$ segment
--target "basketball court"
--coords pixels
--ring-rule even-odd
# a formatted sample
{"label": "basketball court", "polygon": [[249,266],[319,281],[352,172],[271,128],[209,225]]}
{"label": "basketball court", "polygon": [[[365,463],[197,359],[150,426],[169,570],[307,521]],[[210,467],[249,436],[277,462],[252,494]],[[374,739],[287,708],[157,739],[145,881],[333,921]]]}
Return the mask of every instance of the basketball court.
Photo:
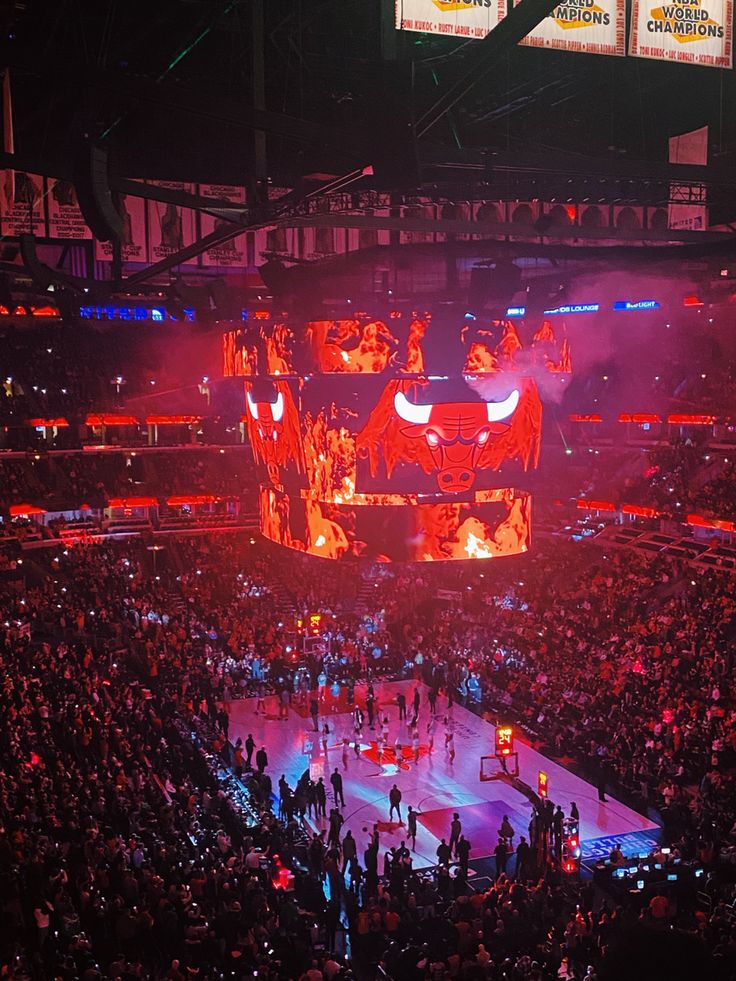
{"label": "basketball court", "polygon": [[[518,838],[527,834],[532,808],[527,798],[503,781],[480,781],[480,758],[494,753],[495,727],[459,705],[453,707],[455,758],[452,763],[445,751],[445,697],[440,695],[433,753],[428,752],[427,727],[429,716],[426,687],[420,684],[419,759],[415,764],[408,724],[398,721],[397,693],[403,690],[407,701],[407,715],[411,718],[414,681],[374,683],[376,711],[390,718],[386,752],[379,758],[378,729],[370,730],[365,719],[358,758],[353,748],[353,718],[343,688],[338,697],[328,694],[319,718],[320,728],[326,720],[331,731],[323,754],[321,735],[313,731],[307,705],[290,709],[288,719],[279,721],[276,695],[266,699],[266,716],[255,714],[255,698],[231,702],[230,740],[252,734],[257,747],[266,746],[274,791],[282,772],[293,787],[306,768],[323,775],[328,791],[328,812],[333,803],[329,776],[336,766],[342,774],[345,800],[343,834],[349,827],[358,844],[360,858],[374,824],[379,821],[381,862],[384,851],[406,839],[406,813],[409,804],[419,812],[414,866],[421,867],[436,864],[436,849],[442,837],[448,840],[452,814],[458,811],[465,837],[471,842],[471,860],[491,854],[498,840],[497,829],[507,814]],[[636,850],[645,850],[657,841],[658,825],[608,795],[608,803],[599,802],[596,788],[517,739],[515,743],[521,780],[536,789],[538,770],[547,772],[549,797],[568,814],[573,799],[580,811],[580,835],[584,859],[609,850],[615,840],[636,843]],[[404,824],[389,823],[389,791],[395,782],[402,792],[401,813]],[[355,702],[364,708],[365,685],[356,687]],[[349,751],[343,761],[343,737],[350,738]],[[313,829],[327,827],[327,821],[310,822]],[[400,753],[395,752],[397,736],[400,742]]]}

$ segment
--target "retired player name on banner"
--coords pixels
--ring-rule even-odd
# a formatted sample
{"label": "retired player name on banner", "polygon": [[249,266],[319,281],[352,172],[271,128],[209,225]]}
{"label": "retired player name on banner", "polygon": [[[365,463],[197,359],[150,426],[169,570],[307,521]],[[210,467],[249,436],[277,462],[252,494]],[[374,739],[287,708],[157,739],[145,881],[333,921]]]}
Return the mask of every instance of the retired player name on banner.
{"label": "retired player name on banner", "polygon": [[671,3],[662,3],[657,0],[632,0],[631,27],[629,53],[633,56],[672,61],[709,67],[732,68],[733,0],[677,0]]}
{"label": "retired player name on banner", "polygon": [[[144,198],[129,195],[120,196],[113,193],[113,201],[115,206],[122,218],[121,251],[122,260],[126,262],[145,262],[147,258],[146,243],[146,211]],[[111,242],[102,242],[96,241],[96,259],[101,260],[111,260],[113,250]]]}
{"label": "retired player name on banner", "polygon": [[[195,239],[196,212],[192,209],[149,199],[147,203],[148,217],[148,258],[150,262],[156,262],[169,256],[192,244]],[[175,181],[148,181],[149,184],[169,190],[179,191],[194,194],[194,184]],[[196,263],[196,258],[188,261]]]}
{"label": "retired player name on banner", "polygon": [[[204,252],[202,256],[202,265],[209,267],[242,267],[246,266],[245,241],[244,234],[228,240]],[[245,205],[245,189],[241,187],[222,185],[199,185],[199,194],[203,197],[211,197],[225,200],[231,203]],[[225,216],[221,218],[202,212],[200,216],[200,229],[203,237],[209,234],[221,225],[227,224],[228,220]]]}
{"label": "retired player name on banner", "polygon": [[83,240],[92,238],[92,234],[86,223],[81,211],[73,184],[69,181],[48,178],[47,183],[47,200],[49,231],[49,237],[54,238]]}
{"label": "retired player name on banner", "polygon": [[493,29],[506,14],[506,0],[396,0],[396,20],[395,25],[397,29],[469,38],[483,38]]}
{"label": "retired player name on banner", "polygon": [[[625,0],[563,0],[543,21],[522,40],[522,44],[544,48],[593,54],[625,56]],[[521,1],[515,0],[515,6]]]}
{"label": "retired player name on banner", "polygon": [[20,171],[1,171],[0,176],[0,231],[3,236],[15,236],[28,233],[43,237],[46,233],[43,197],[44,178],[40,176]]}

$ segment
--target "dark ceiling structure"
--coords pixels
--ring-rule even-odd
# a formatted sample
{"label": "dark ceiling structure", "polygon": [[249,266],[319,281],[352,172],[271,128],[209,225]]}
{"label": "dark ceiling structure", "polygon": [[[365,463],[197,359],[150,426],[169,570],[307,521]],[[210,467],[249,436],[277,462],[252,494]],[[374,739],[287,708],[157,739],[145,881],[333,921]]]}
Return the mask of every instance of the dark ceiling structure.
{"label": "dark ceiling structure", "polygon": [[[733,72],[646,61],[535,50],[504,37],[478,42],[393,31],[393,0],[99,0],[93,4],[78,0],[8,0],[3,6],[0,64],[12,66],[17,151],[31,158],[42,157],[60,173],[70,167],[80,135],[87,134],[107,145],[114,165],[122,175],[243,184],[265,163],[270,176],[291,185],[308,173],[342,174],[364,164],[366,144],[380,157],[395,159],[410,126],[418,139],[419,155],[449,165],[483,153],[492,178],[498,154],[524,164],[527,157],[579,157],[583,168],[616,170],[624,160],[645,180],[649,164],[666,162],[667,136],[709,124],[713,169],[727,175],[735,141]],[[258,112],[287,117],[257,141],[252,127]],[[406,183],[413,175],[402,171],[403,158],[391,176]]]}
{"label": "dark ceiling structure", "polygon": [[[388,228],[388,222],[358,214],[314,217],[314,202],[327,193],[346,188],[357,194],[421,192],[430,196],[628,202],[659,206],[670,201],[673,183],[706,189],[712,218],[726,223],[736,216],[736,175],[731,164],[735,144],[733,72],[649,61],[536,50],[517,42],[555,7],[555,0],[522,0],[484,41],[468,41],[394,31],[394,0],[99,0],[94,4],[78,0],[7,0],[0,9],[0,65],[11,70],[16,152],[1,157],[6,166],[74,180],[81,200],[79,174],[102,169],[111,190],[166,200],[166,191],[143,188],[141,178],[245,185],[248,204],[235,210],[222,201],[218,216],[226,223],[190,248],[192,256],[247,229],[288,222]],[[707,169],[666,164],[667,137],[708,124],[711,160]],[[131,276],[124,283],[131,290],[187,258],[181,252]],[[214,202],[168,191],[171,201],[213,211]],[[268,201],[267,182],[294,190],[275,205]],[[686,232],[674,237],[666,231],[657,237],[697,251]],[[23,243],[24,258],[42,279],[31,239]],[[490,223],[473,231],[500,239],[510,230]],[[732,235],[721,233],[711,247],[731,251]],[[62,279],[61,285],[82,290],[89,284]],[[120,264],[113,262],[113,280],[122,285]],[[462,232],[439,220],[431,229]],[[414,228],[403,214],[389,220]]]}

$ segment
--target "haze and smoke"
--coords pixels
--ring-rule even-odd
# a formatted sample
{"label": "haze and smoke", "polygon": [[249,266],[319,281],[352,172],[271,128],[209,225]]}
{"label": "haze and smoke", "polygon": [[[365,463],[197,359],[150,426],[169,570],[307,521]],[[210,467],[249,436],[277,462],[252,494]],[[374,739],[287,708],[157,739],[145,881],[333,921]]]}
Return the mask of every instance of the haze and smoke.
{"label": "haze and smoke", "polygon": [[[569,339],[573,377],[548,371],[531,347],[531,338],[544,318],[528,319],[521,334],[524,347],[515,354],[518,377],[533,377],[546,404],[565,404],[570,411],[598,411],[613,400],[623,411],[657,410],[657,379],[669,371],[682,371],[704,353],[702,336],[683,330],[683,296],[699,291],[695,279],[617,270],[604,274],[589,274],[572,279],[563,302],[568,305],[591,303],[599,304],[599,312],[591,314],[553,315],[550,319],[558,350],[564,336]],[[508,394],[509,376],[501,375],[474,380],[470,385],[484,399],[498,400]],[[661,309],[646,311],[613,311],[613,303],[623,300],[633,301],[658,300]]]}

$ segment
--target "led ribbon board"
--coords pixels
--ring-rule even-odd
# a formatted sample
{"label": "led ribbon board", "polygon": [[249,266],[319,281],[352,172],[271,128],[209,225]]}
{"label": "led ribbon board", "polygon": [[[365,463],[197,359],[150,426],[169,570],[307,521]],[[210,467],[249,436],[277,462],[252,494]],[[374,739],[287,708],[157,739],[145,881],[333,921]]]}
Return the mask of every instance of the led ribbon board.
{"label": "led ribbon board", "polygon": [[644,300],[634,301],[623,300],[614,302],[613,311],[630,311],[653,310],[660,309],[660,303],[655,300]]}

